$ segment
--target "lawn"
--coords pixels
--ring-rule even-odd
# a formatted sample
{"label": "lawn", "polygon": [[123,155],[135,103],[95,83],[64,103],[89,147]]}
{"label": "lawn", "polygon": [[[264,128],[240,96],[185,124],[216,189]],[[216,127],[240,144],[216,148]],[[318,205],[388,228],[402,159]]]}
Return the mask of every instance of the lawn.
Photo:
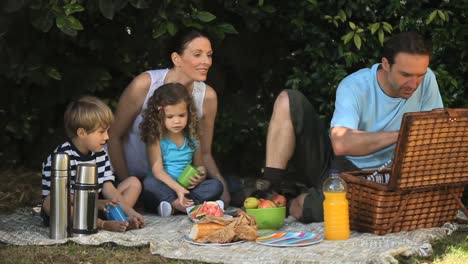
{"label": "lawn", "polygon": [[[16,246],[0,244],[0,262],[3,263],[201,263],[191,261],[173,260],[150,254],[149,246],[135,247],[125,247],[112,244],[105,244],[98,246],[81,245],[71,242],[62,245],[48,246]],[[14,170],[4,170],[0,175],[0,212],[4,213],[13,211],[15,208],[36,205],[40,200],[40,187],[41,177],[38,171],[33,171],[25,169],[18,169]],[[434,252],[433,256],[427,259],[412,257],[408,258],[400,257],[399,259],[400,263],[468,263],[468,228],[455,232],[451,235],[432,243]]]}

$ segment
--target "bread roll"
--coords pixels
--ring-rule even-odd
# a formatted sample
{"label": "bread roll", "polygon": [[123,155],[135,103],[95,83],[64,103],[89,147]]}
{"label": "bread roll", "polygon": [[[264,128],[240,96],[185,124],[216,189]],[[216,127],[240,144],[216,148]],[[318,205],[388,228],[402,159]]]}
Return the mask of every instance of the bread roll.
{"label": "bread roll", "polygon": [[225,226],[219,224],[213,223],[197,223],[193,224],[188,237],[194,241],[198,239],[206,236],[212,233],[225,227]]}

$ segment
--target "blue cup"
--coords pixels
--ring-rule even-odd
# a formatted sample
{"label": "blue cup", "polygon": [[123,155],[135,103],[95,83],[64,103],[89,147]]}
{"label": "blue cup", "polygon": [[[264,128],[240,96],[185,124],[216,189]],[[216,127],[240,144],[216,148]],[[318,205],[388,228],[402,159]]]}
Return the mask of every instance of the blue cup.
{"label": "blue cup", "polygon": [[109,211],[105,213],[106,215],[107,220],[124,221],[128,222],[128,220],[125,214],[118,203],[114,206],[110,205],[106,205],[105,208]]}

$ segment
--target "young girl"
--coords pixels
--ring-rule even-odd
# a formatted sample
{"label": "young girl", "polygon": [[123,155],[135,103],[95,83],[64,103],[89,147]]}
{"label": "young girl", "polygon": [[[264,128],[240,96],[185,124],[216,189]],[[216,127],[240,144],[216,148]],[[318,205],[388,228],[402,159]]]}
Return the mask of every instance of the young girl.
{"label": "young girl", "polygon": [[[193,101],[186,87],[178,83],[168,83],[159,87],[149,99],[147,107],[143,113],[143,120],[140,126],[142,139],[146,146],[150,170],[149,175],[143,180],[143,199],[145,208],[151,212],[157,212],[161,217],[170,216],[174,209],[185,213],[185,208],[205,201],[218,199],[223,191],[223,184],[218,179],[206,179],[205,173],[198,141],[198,123]],[[191,178],[188,190],[176,182],[179,176],[187,165],[191,163],[201,172]]]}

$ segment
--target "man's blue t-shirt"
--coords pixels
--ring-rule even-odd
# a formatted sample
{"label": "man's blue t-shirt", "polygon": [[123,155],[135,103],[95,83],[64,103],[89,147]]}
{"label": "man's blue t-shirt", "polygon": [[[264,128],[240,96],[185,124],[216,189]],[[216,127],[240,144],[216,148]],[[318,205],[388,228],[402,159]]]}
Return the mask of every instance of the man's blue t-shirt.
{"label": "man's blue t-shirt", "polygon": [[[406,99],[390,97],[384,93],[377,81],[377,70],[381,64],[375,64],[370,68],[362,69],[346,77],[339,85],[336,94],[335,109],[331,123],[331,127],[340,126],[362,131],[372,132],[391,131],[395,131],[400,129],[403,114],[407,112],[430,111],[430,110],[443,107],[438,85],[434,74],[429,68],[417,89],[410,98]],[[395,148],[395,143],[393,145],[366,156],[345,156],[348,159],[361,169],[377,168],[393,157],[393,153]]]}

